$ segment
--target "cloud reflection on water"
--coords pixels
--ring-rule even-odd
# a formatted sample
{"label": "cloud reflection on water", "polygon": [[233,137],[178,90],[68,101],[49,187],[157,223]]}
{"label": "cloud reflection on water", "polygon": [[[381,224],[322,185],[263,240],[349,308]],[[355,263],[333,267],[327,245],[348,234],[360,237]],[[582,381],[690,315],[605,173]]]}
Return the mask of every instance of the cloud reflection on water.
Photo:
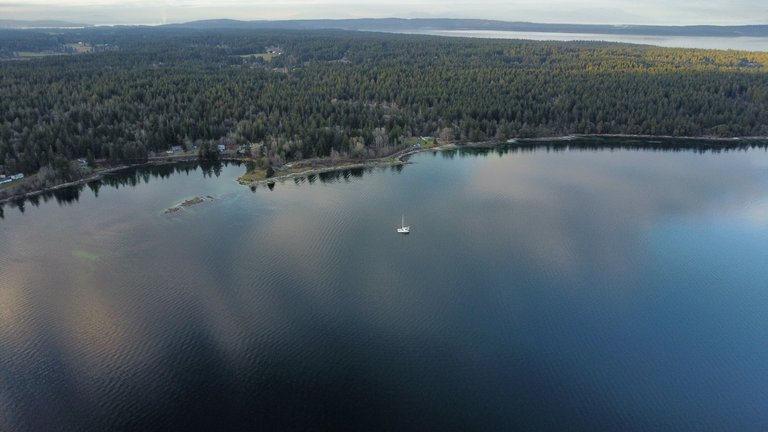
{"label": "cloud reflection on water", "polygon": [[[458,195],[472,197],[478,208],[487,209],[492,202],[508,216],[504,221],[496,220],[486,225],[490,231],[495,224],[504,223],[505,228],[514,233],[515,248],[525,248],[524,256],[534,257],[541,267],[556,266],[565,274],[578,275],[581,269],[595,267],[624,274],[642,254],[644,230],[651,230],[658,221],[673,217],[698,218],[723,212],[723,205],[759,200],[767,195],[759,180],[757,171],[748,170],[752,155],[742,152],[718,154],[660,153],[641,151],[614,151],[589,152],[571,151],[550,153],[513,154],[503,159],[489,158],[469,174],[464,191]],[[462,220],[456,226],[477,225],[478,220],[499,215],[485,210],[473,220]]]}
{"label": "cloud reflection on water", "polygon": [[[474,376],[505,353],[497,342],[523,339],[535,324],[561,332],[562,320],[536,320],[536,292],[552,287],[605,289],[625,287],[640,278],[650,251],[645,235],[667,219],[704,220],[723,218],[766,221],[765,152],[707,154],[636,151],[572,151],[552,153],[541,151],[442,160],[446,155],[420,155],[397,176],[377,171],[363,177],[331,183],[278,184],[274,191],[259,189],[253,194],[225,179],[211,180],[213,190],[232,190],[238,199],[222,199],[171,219],[158,214],[158,203],[175,202],[207,186],[184,178],[102,192],[98,198],[86,197],[64,211],[47,202],[38,211],[9,215],[0,238],[4,246],[0,253],[0,363],[7,367],[0,380],[14,383],[12,395],[0,390],[0,414],[19,404],[34,405],[40,391],[51,397],[51,419],[71,406],[53,396],[79,390],[78,407],[98,407],[101,399],[128,400],[147,409],[153,402],[141,399],[148,389],[160,406],[195,388],[194,368],[214,369],[218,379],[261,384],[270,380],[276,363],[292,364],[286,386],[311,385],[313,366],[347,378],[349,365],[343,362],[313,365],[312,360],[348,355],[367,380],[383,379],[366,373],[365,360],[387,358],[386,367],[424,366],[426,352],[445,353],[447,360],[432,371],[435,381],[457,371]],[[398,236],[394,230],[403,211],[415,228],[410,237]],[[49,374],[40,379],[37,365],[46,367]]]}

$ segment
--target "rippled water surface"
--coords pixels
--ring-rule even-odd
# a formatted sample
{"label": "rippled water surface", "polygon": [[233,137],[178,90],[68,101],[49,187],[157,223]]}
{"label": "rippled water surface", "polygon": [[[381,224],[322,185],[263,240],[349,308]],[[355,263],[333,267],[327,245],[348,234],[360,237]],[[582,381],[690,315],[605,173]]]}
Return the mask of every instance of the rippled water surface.
{"label": "rippled water surface", "polygon": [[[325,175],[249,190],[233,181],[245,168],[237,166],[145,169],[126,173],[57,196],[3,208],[0,228],[0,431],[107,430],[768,430],[768,155],[765,149],[716,152],[621,149],[560,149],[423,153],[402,169],[386,168]],[[164,210],[195,195],[214,199],[167,214]],[[409,237],[396,234],[402,213],[413,228]]]}

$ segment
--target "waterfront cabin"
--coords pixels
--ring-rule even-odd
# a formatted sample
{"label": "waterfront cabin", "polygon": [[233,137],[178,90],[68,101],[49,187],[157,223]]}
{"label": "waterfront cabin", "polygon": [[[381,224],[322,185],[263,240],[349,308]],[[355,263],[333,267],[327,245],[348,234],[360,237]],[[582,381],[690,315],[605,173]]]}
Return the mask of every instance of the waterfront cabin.
{"label": "waterfront cabin", "polygon": [[10,176],[6,176],[4,175],[0,176],[0,185],[12,182],[12,181],[19,180],[25,177],[23,173],[19,173]]}

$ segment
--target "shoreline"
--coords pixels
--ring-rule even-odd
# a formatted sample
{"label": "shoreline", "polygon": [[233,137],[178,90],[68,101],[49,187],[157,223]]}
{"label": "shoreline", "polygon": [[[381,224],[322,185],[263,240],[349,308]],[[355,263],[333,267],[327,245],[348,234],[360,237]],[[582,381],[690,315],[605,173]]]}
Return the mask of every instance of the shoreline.
{"label": "shoreline", "polygon": [[102,179],[104,175],[121,170],[139,166],[145,165],[147,164],[137,164],[123,165],[107,168],[94,173],[86,177],[73,181],[59,184],[41,189],[14,195],[0,199],[0,205],[19,199],[25,199],[61,189]]}
{"label": "shoreline", "polygon": [[[554,142],[559,143],[592,138],[635,139],[648,141],[648,144],[653,144],[652,140],[678,140],[730,144],[739,142],[762,141],[768,144],[768,137],[686,137],[618,134],[571,134],[559,136],[528,138],[513,138],[503,141],[494,140],[474,142],[453,142],[425,148],[408,148],[384,157],[356,162],[345,160],[339,163],[297,171],[292,171],[281,174],[280,172],[285,166],[277,168],[275,176],[256,180],[242,180],[245,175],[238,178],[238,183],[245,186],[254,187],[272,184],[292,179],[347,169],[370,168],[381,166],[395,166],[407,164],[407,158],[415,154],[432,151],[442,151],[463,148],[491,148],[503,145],[522,145],[526,144],[541,145],[547,142]],[[309,164],[316,160],[295,161],[294,164]]]}
{"label": "shoreline", "polygon": [[[0,198],[0,206],[16,200],[25,199],[33,197],[65,188],[100,180],[107,175],[124,170],[149,166],[172,165],[182,163],[198,162],[200,158],[185,155],[177,157],[166,157],[149,160],[145,162],[124,164],[104,168],[98,170],[87,176],[77,180],[58,184],[45,188],[14,195],[4,198]],[[245,164],[246,159],[225,158],[221,160],[243,162]]]}
{"label": "shoreline", "polygon": [[[500,141],[494,140],[474,142],[466,142],[454,141],[432,147],[414,148],[407,148],[383,157],[356,161],[348,159],[333,161],[329,159],[308,159],[291,162],[277,168],[275,176],[253,180],[243,180],[247,173],[237,179],[242,186],[255,187],[292,179],[342,170],[394,166],[399,166],[409,163],[406,158],[422,152],[452,150],[460,148],[490,148],[502,145],[521,145],[528,144],[536,146],[549,142],[560,143],[584,139],[596,138],[621,139],[698,141],[702,143],[721,144],[731,144],[758,141],[768,144],[768,136],[721,137],[669,136],[622,134],[570,134],[557,136],[525,138],[512,138]],[[65,188],[99,180],[106,175],[123,170],[145,166],[200,162],[197,156],[181,155],[156,157],[145,162],[113,166],[99,170],[84,178],[0,199],[0,206],[15,200],[28,198]],[[253,160],[248,157],[230,157],[219,158],[219,161],[246,163]],[[314,166],[319,163],[323,166]]]}
{"label": "shoreline", "polygon": [[[250,187],[254,187],[287,180],[343,170],[372,168],[379,167],[400,166],[408,163],[406,159],[412,155],[424,151],[438,150],[442,146],[438,146],[425,149],[407,148],[384,157],[356,161],[348,159],[333,161],[318,159],[310,159],[288,163],[276,169],[275,176],[253,180],[244,179],[248,173],[245,174],[237,179],[239,184]],[[317,164],[322,164],[322,166],[314,166]]]}
{"label": "shoreline", "polygon": [[504,142],[513,143],[517,141],[528,141],[532,142],[549,141],[553,141],[557,142],[564,141],[570,141],[578,139],[601,138],[633,139],[652,140],[679,140],[709,142],[728,142],[751,141],[766,141],[768,144],[768,136],[752,136],[730,137],[700,136],[683,136],[661,135],[631,134],[571,134],[549,137],[519,138],[512,138]]}

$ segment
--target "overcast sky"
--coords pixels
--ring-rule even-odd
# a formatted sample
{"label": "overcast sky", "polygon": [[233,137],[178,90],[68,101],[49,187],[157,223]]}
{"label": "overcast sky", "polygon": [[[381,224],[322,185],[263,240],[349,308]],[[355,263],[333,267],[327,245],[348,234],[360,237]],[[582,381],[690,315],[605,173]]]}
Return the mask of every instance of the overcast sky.
{"label": "overcast sky", "polygon": [[560,23],[636,24],[656,24],[673,25],[706,24],[724,25],[737,24],[768,24],[768,0],[510,0],[502,1],[480,0],[429,0],[415,1],[393,0],[271,0],[42,0],[0,0],[0,19],[40,20],[52,19],[94,24],[155,24],[217,18],[226,18],[246,20],[266,19],[275,20],[284,19],[390,17],[415,18],[478,18],[503,20]]}

